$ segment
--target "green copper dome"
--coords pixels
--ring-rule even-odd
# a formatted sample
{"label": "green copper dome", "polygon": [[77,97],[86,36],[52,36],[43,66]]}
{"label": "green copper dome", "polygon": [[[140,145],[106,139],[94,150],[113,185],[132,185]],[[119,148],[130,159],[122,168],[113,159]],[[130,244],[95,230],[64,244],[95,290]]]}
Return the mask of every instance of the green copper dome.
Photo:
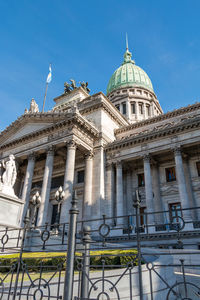
{"label": "green copper dome", "polygon": [[136,87],[134,86],[142,87],[148,89],[153,92],[153,87],[150,79],[144,70],[143,70],[138,66],[136,66],[134,60],[131,59],[132,55],[127,48],[125,53],[124,56],[124,61],[120,67],[114,72],[109,81],[107,88],[107,95],[111,93],[113,91],[120,88],[127,87]]}

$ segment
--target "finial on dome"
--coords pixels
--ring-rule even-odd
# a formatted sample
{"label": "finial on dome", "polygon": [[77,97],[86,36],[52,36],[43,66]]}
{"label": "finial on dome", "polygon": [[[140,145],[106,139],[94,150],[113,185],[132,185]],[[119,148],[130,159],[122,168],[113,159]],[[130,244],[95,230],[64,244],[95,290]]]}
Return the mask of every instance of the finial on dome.
{"label": "finial on dome", "polygon": [[128,52],[128,36],[126,32],[126,49]]}
{"label": "finial on dome", "polygon": [[126,32],[126,51],[124,55],[124,60],[123,64],[127,63],[131,63],[135,64],[135,61],[130,58],[132,58],[132,54],[133,53],[129,52],[128,43],[128,36]]}

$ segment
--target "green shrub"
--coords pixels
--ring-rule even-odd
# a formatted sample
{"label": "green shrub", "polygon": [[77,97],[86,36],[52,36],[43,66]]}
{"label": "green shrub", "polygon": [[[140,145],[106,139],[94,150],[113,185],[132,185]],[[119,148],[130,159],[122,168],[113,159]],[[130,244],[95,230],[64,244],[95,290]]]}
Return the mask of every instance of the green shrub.
{"label": "green shrub", "polygon": [[[58,269],[63,271],[66,267],[66,253],[24,253],[22,259],[25,265],[29,272],[39,272],[41,265],[44,271],[52,271]],[[136,255],[137,255],[137,251],[133,249],[134,250],[113,250],[95,251],[91,251],[90,264],[96,268],[101,267],[103,263],[107,266],[127,266],[128,263],[132,263],[133,265],[137,265],[137,259],[135,259]],[[19,254],[12,255],[0,255],[0,273],[8,273],[13,265],[14,271],[16,271],[17,261],[18,263]],[[81,261],[82,253],[76,253],[78,259],[75,262],[74,266],[75,270],[79,270],[77,264]]]}

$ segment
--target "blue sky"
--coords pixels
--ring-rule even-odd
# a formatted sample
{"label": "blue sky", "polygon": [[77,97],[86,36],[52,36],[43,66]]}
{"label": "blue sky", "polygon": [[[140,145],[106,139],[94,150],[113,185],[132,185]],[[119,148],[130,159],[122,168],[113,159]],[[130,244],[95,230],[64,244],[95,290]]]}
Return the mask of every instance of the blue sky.
{"label": "blue sky", "polygon": [[91,94],[100,91],[106,92],[106,87],[110,77],[114,71],[122,62],[125,49],[125,34],[128,33],[130,50],[136,63],[145,70],[151,79],[156,93],[164,112],[197,102],[200,98],[200,16],[200,0],[100,0],[75,1],[61,0],[0,0],[0,7],[0,130],[2,130],[24,112],[25,107],[29,107],[30,100],[33,96],[41,109],[45,90],[45,83],[48,72],[48,64],[52,62],[53,80],[49,85],[45,110],[49,110],[54,105],[53,98],[63,93],[63,84],[70,79],[88,81],[91,90]]}

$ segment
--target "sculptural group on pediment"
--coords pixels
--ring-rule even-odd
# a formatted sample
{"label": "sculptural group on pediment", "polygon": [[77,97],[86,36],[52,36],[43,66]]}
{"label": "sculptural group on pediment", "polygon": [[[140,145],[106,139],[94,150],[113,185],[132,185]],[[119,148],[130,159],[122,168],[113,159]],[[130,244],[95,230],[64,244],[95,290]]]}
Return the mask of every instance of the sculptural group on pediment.
{"label": "sculptural group on pediment", "polygon": [[[70,82],[72,83],[65,82],[64,85],[64,93],[67,93],[65,94],[69,93],[74,90],[78,88],[76,84],[76,81],[74,79],[70,79]],[[79,82],[80,86],[87,92],[88,92],[89,94],[90,90],[88,87],[88,82],[87,82],[81,81],[83,82]]]}
{"label": "sculptural group on pediment", "polygon": [[8,159],[7,161],[1,160],[0,163],[0,191],[5,194],[8,195],[15,196],[14,189],[15,188],[13,188],[16,181],[17,173],[15,159],[14,155],[10,154]]}

